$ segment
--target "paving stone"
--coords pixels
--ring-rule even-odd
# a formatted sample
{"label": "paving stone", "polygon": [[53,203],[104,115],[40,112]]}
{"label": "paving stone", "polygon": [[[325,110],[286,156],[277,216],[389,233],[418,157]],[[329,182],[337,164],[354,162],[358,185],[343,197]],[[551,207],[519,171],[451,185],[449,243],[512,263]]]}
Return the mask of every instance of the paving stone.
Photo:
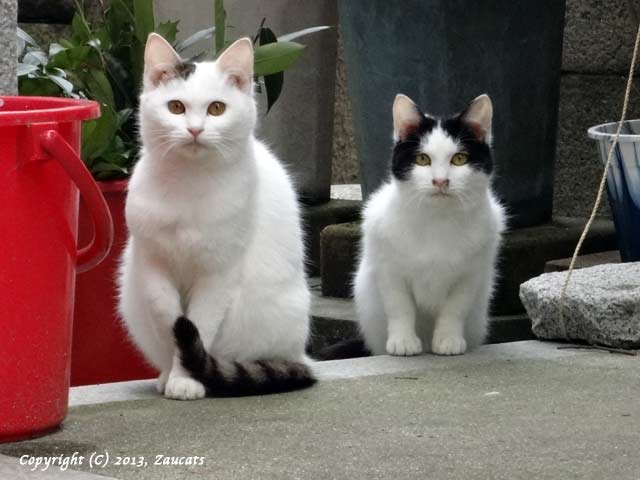
{"label": "paving stone", "polygon": [[534,334],[540,338],[582,340],[588,343],[621,348],[640,348],[640,262],[630,263],[601,265],[574,271],[566,293],[563,313],[561,317],[561,292],[567,273],[546,273],[528,281],[521,286],[520,297],[531,319]]}

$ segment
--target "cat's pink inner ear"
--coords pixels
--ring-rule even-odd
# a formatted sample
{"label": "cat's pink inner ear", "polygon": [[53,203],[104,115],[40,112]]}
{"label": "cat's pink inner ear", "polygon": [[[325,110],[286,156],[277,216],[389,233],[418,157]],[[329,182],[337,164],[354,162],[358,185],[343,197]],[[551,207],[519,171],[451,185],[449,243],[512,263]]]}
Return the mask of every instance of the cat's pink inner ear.
{"label": "cat's pink inner ear", "polygon": [[175,76],[175,69],[182,61],[180,57],[170,44],[161,36],[155,33],[151,33],[148,37],[145,48],[144,61],[144,71],[145,81],[149,82],[155,85],[168,80]]}
{"label": "cat's pink inner ear", "polygon": [[250,93],[253,79],[253,66],[254,58],[252,41],[248,38],[243,38],[236,41],[223,52],[216,62],[221,71],[227,75],[232,85],[246,92]]}
{"label": "cat's pink inner ear", "polygon": [[393,109],[394,137],[399,140],[405,140],[418,129],[422,118],[422,114],[414,102],[408,97],[399,93],[395,99]]}
{"label": "cat's pink inner ear", "polygon": [[485,142],[490,143],[491,137],[492,113],[493,113],[492,103],[488,95],[484,94],[473,100],[462,115],[462,119],[468,126],[477,139]]}

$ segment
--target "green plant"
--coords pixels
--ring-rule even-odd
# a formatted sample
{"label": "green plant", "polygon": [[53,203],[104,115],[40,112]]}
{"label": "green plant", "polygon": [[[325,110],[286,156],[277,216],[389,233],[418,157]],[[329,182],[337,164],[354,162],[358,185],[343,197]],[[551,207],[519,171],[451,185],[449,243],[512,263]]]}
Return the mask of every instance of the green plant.
{"label": "green plant", "polygon": [[[88,18],[84,5],[80,0],[76,0],[76,13],[71,24],[71,36],[60,40],[43,49],[25,32],[18,28],[17,37],[19,54],[18,77],[20,95],[64,96],[97,100],[101,105],[101,118],[83,123],[82,157],[96,179],[102,180],[123,178],[129,175],[138,153],[138,142],[135,117],[138,106],[138,91],[142,83],[144,47],[148,34],[155,31],[168,40],[180,54],[195,45],[201,50],[189,60],[213,58],[226,47],[226,17],[223,0],[214,0],[216,26],[195,33],[181,42],[176,42],[178,21],[155,24],[152,0],[112,0],[109,8],[102,8],[98,18]],[[264,19],[255,38],[255,75],[260,87],[264,87],[267,97],[267,109],[271,108],[280,95],[284,78],[283,73],[302,53],[304,46],[291,40],[330,27],[314,27],[277,38],[269,28],[264,27]],[[212,49],[209,41],[215,36]]]}

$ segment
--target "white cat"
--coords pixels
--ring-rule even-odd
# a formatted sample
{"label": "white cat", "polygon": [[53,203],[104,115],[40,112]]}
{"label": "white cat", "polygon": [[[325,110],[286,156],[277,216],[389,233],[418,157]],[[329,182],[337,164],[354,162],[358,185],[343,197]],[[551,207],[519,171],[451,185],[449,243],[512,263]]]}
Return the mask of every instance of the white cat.
{"label": "white cat", "polygon": [[158,34],[150,34],[145,51],[144,88],[140,99],[141,157],[130,180],[125,214],[130,233],[120,272],[120,311],[131,336],[151,364],[161,371],[157,387],[167,398],[194,399],[209,395],[238,395],[282,391],[309,386],[315,381],[306,363],[305,346],[309,330],[310,297],[303,268],[304,257],[298,204],[290,178],[276,158],[252,135],[256,124],[256,108],[253,96],[253,51],[250,39],[237,40],[214,62],[184,63],[170,45]]}
{"label": "white cat", "polygon": [[488,308],[493,286],[496,257],[505,221],[503,209],[491,193],[490,180],[493,164],[490,147],[491,135],[492,104],[487,94],[476,98],[463,113],[449,118],[437,119],[423,114],[408,97],[398,94],[393,105],[394,139],[391,180],[372,195],[364,211],[362,256],[355,279],[355,302],[361,331],[366,345],[372,354],[417,355],[425,350],[442,355],[457,355],[483,342],[486,335]]}

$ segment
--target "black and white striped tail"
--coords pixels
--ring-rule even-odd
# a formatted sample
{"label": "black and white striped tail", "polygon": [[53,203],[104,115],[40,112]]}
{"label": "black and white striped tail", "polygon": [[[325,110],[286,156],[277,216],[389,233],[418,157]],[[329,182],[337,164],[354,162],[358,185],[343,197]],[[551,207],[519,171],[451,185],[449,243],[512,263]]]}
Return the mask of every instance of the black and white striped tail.
{"label": "black and white striped tail", "polygon": [[203,384],[209,396],[241,396],[267,394],[284,392],[306,388],[312,386],[316,381],[309,367],[303,363],[277,359],[248,362],[232,362],[216,359],[207,353],[202,343],[197,327],[187,317],[179,317],[174,324],[174,334],[177,346],[180,350],[182,366],[190,372],[191,376]]}

